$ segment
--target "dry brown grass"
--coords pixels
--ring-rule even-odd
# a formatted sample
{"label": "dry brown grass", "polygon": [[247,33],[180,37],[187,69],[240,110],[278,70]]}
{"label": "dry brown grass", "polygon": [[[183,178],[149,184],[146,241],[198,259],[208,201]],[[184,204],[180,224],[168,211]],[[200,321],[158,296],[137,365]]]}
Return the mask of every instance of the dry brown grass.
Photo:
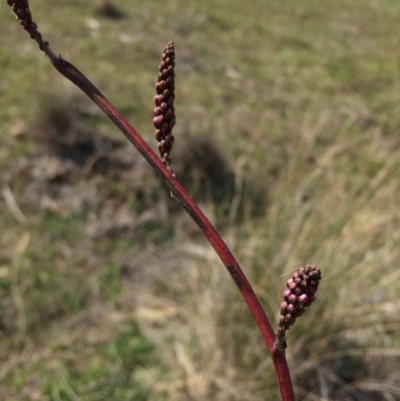
{"label": "dry brown grass", "polygon": [[[395,381],[400,354],[396,337],[400,323],[396,311],[399,305],[395,283],[399,275],[399,185],[397,176],[400,166],[400,157],[391,142],[379,135],[370,135],[364,139],[352,141],[336,137],[324,151],[319,150],[319,139],[324,127],[308,127],[305,122],[299,147],[292,152],[290,161],[271,190],[271,205],[262,217],[247,221],[241,229],[229,230],[223,233],[255,285],[256,291],[263,300],[268,314],[275,317],[286,278],[294,268],[305,263],[315,263],[322,267],[323,279],[317,301],[288,333],[289,358],[298,395],[306,400],[342,400],[397,399],[400,389]],[[225,271],[208,246],[183,236],[181,248],[162,251],[163,259],[149,262],[145,270],[161,284],[145,291],[139,298],[138,318],[167,364],[167,373],[163,379],[158,378],[154,388],[167,392],[170,399],[202,400],[208,398],[221,400],[264,399],[278,399],[274,387],[273,370],[261,338],[231,283],[227,282]],[[358,170],[356,175],[349,175],[349,166]]]}

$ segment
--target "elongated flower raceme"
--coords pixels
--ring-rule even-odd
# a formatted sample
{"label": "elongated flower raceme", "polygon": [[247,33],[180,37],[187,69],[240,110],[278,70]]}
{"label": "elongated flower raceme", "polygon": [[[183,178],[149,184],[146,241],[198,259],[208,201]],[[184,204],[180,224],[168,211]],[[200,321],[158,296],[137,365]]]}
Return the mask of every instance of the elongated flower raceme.
{"label": "elongated flower raceme", "polygon": [[55,53],[53,53],[49,47],[49,43],[43,39],[41,34],[38,30],[37,24],[33,21],[31,11],[29,5],[28,0],[5,0],[15,14],[16,18],[19,23],[29,34],[30,38],[34,39],[38,43],[39,47],[45,54],[49,58],[52,63],[59,58]]}
{"label": "elongated flower raceme", "polygon": [[175,94],[175,75],[174,71],[175,65],[175,54],[173,42],[169,42],[164,49],[161,62],[159,68],[158,80],[156,86],[155,106],[153,123],[156,129],[155,137],[158,142],[158,147],[161,158],[165,166],[171,170],[169,166],[171,165],[170,153],[174,142],[174,138],[172,134],[172,129],[174,126],[176,121],[174,104]]}
{"label": "elongated flower raceme", "polygon": [[[29,34],[31,38],[37,40],[41,40],[42,38],[41,34],[37,29],[37,23],[33,22],[31,12],[29,6],[28,0],[7,0],[8,5],[10,6],[15,14],[17,19],[20,24]],[[47,45],[49,43],[43,42]]]}
{"label": "elongated flower raceme", "polygon": [[281,305],[278,329],[276,337],[276,341],[274,347],[279,350],[282,350],[286,348],[285,334],[289,327],[295,323],[296,318],[302,315],[307,307],[316,299],[315,294],[318,288],[319,282],[321,279],[321,270],[315,266],[308,265],[304,267],[300,267],[287,282],[287,290],[283,292],[284,301]]}

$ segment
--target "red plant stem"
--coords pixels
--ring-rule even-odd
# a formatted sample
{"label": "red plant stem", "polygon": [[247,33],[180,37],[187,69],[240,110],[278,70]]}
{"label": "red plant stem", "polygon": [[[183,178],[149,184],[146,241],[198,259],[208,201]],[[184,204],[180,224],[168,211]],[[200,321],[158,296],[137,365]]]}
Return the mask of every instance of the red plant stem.
{"label": "red plant stem", "polygon": [[295,401],[294,394],[289,371],[284,351],[274,350],[275,334],[264,312],[260,303],[242,270],[232,254],[216,230],[178,181],[164,165],[159,158],[136,131],[96,87],[75,67],[67,61],[60,57],[55,60],[51,60],[58,71],[82,90],[115,124],[161,177],[170,190],[173,196],[199,227],[215,250],[235,282],[248,306],[259,328],[273,360],[283,401]]}

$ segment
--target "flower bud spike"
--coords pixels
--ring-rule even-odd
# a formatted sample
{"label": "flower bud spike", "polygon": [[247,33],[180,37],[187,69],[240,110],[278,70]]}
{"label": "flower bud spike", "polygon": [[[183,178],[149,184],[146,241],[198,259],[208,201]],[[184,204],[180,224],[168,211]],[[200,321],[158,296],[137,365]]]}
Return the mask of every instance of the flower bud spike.
{"label": "flower bud spike", "polygon": [[321,278],[321,270],[315,266],[306,265],[308,266],[299,268],[287,282],[287,290],[284,291],[283,295],[284,301],[281,305],[280,310],[280,315],[274,348],[282,352],[286,347],[286,332],[295,322],[297,317],[300,317],[308,306],[315,300],[315,294],[318,288],[319,282]]}
{"label": "flower bud spike", "polygon": [[155,126],[156,130],[155,136],[158,142],[158,147],[161,159],[165,166],[173,173],[170,167],[171,161],[170,154],[174,141],[172,134],[172,128],[174,127],[176,119],[175,113],[175,109],[173,105],[175,97],[175,84],[174,80],[175,54],[173,42],[169,42],[164,49],[161,62],[159,68],[158,80],[155,86],[156,90],[154,115],[156,116],[153,120],[153,125]]}
{"label": "flower bud spike", "polygon": [[58,57],[49,47],[49,43],[43,39],[41,34],[38,30],[37,24],[32,20],[32,16],[28,0],[5,0],[10,7],[16,16],[16,18],[20,25],[28,32],[29,36],[33,39],[38,43],[39,47],[53,63]]}

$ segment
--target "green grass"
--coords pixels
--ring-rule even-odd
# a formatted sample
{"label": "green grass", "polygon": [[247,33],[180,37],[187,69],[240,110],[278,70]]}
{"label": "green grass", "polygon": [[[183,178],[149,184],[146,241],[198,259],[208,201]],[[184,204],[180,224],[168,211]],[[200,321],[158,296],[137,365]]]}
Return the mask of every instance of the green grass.
{"label": "green grass", "polygon": [[[53,50],[74,64],[98,86],[154,148],[152,121],[154,83],[163,46],[172,39],[177,50],[175,150],[172,154],[173,167],[217,226],[245,270],[272,321],[276,321],[284,285],[292,270],[303,264],[319,264],[324,275],[316,302],[288,332],[288,356],[298,400],[397,400],[400,396],[398,381],[400,350],[399,333],[400,189],[400,80],[399,3],[394,1],[247,1],[245,9],[239,1],[166,2],[114,0],[128,18],[113,21],[96,15],[91,2],[39,0],[31,4],[34,19]],[[0,142],[1,184],[8,195],[1,197],[0,310],[0,399],[19,401],[161,400],[279,400],[273,369],[265,346],[231,279],[189,218],[174,205],[163,185],[107,119],[78,96],[78,90],[57,73],[17,23],[4,1],[0,8]],[[93,149],[80,162],[73,158],[81,149]],[[216,194],[223,180],[225,196]]]}

